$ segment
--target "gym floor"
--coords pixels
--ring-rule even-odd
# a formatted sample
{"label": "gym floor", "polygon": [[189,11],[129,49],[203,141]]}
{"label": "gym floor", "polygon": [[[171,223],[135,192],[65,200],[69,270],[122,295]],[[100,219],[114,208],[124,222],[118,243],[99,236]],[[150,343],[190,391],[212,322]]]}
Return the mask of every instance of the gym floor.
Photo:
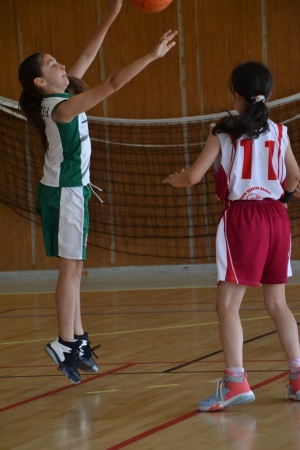
{"label": "gym floor", "polygon": [[[216,413],[198,413],[197,403],[215,390],[214,380],[222,375],[224,360],[219,338],[217,317],[214,307],[216,294],[215,265],[136,267],[85,270],[82,285],[82,311],[86,328],[89,333],[92,345],[101,344],[98,354],[99,371],[96,375],[82,374],[82,383],[74,385],[62,375],[44,351],[43,346],[56,337],[56,315],[54,299],[56,272],[0,273],[1,361],[1,424],[0,437],[2,450],[65,449],[87,450],[138,449],[182,449],[263,450],[288,448],[295,450],[300,448],[300,405],[285,400],[286,362],[273,324],[264,310],[261,289],[248,288],[240,313],[244,330],[244,358],[250,384],[256,396],[255,402]],[[293,276],[286,288],[288,303],[297,321],[300,314],[300,262],[293,261]]]}

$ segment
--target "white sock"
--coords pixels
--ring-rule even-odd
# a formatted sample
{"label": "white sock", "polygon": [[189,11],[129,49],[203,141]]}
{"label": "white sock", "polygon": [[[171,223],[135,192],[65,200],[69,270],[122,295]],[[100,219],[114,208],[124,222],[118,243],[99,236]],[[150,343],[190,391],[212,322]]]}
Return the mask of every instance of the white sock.
{"label": "white sock", "polygon": [[300,365],[300,356],[299,358],[289,359],[288,362],[289,369],[292,374],[297,373],[299,371]]}
{"label": "white sock", "polygon": [[230,372],[231,375],[235,377],[243,377],[245,371],[243,367],[228,367],[227,366],[226,371]]}

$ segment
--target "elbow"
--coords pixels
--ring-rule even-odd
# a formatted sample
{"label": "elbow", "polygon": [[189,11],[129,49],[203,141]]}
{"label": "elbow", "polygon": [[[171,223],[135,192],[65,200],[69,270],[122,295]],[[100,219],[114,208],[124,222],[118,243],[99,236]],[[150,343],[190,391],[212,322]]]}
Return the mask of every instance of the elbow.
{"label": "elbow", "polygon": [[112,91],[115,92],[119,90],[122,86],[122,83],[117,79],[119,78],[113,75],[110,79],[109,81],[109,85],[110,85]]}
{"label": "elbow", "polygon": [[293,171],[293,173],[289,173],[287,177],[286,182],[287,189],[288,191],[292,191],[297,187],[300,182],[300,169],[297,171]]}
{"label": "elbow", "polygon": [[294,173],[292,177],[293,179],[293,183],[294,181],[297,185],[300,181],[300,168],[298,168],[298,171]]}
{"label": "elbow", "polygon": [[188,174],[187,172],[185,179],[185,186],[189,187],[195,185],[199,180],[195,178],[192,174]]}
{"label": "elbow", "polygon": [[203,171],[199,170],[199,168],[192,166],[188,168],[181,174],[183,177],[184,185],[188,187],[192,186],[200,182],[202,178],[203,174]]}

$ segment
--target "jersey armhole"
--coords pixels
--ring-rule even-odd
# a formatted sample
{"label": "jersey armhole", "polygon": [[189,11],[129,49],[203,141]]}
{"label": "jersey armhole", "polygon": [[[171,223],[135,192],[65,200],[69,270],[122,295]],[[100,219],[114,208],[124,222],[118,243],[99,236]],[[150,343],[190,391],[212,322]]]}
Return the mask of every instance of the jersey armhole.
{"label": "jersey armhole", "polygon": [[53,115],[56,110],[60,104],[68,100],[68,99],[64,100],[63,100],[57,104],[56,104],[51,113],[51,117],[54,122],[54,123],[62,125],[68,125],[67,123],[59,122],[56,121],[53,117]]}

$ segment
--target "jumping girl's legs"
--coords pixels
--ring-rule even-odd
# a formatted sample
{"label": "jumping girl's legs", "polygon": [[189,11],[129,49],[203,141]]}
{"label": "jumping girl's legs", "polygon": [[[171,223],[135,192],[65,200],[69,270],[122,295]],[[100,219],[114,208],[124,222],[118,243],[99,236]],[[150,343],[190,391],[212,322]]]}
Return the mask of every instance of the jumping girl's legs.
{"label": "jumping girl's legs", "polygon": [[74,260],[65,258],[61,258],[60,263],[60,268],[55,297],[56,301],[58,321],[58,336],[56,340],[45,346],[45,350],[52,359],[58,364],[58,368],[75,384],[80,382],[81,378],[78,372],[78,358],[79,348],[82,342],[80,341],[74,341],[74,328],[76,323],[76,330],[83,334],[81,319],[78,315],[80,312],[80,286],[83,263],[81,260]]}
{"label": "jumping girl's legs", "polygon": [[98,367],[95,361],[93,356],[97,357],[94,351],[100,347],[100,345],[97,345],[93,348],[91,348],[88,333],[83,330],[81,318],[81,313],[80,290],[80,286],[79,284],[75,305],[74,328],[74,333],[73,337],[75,341],[80,341],[80,347],[79,347],[77,364],[79,369],[85,372],[92,373],[98,372]]}
{"label": "jumping girl's legs", "polygon": [[84,331],[83,328],[81,314],[81,299],[80,284],[79,282],[75,303],[75,307],[74,326],[74,334],[78,335],[82,335]]}
{"label": "jumping girl's legs", "polygon": [[[89,342],[88,333],[84,331],[82,324],[81,313],[80,288],[83,261],[69,260],[62,258],[61,267],[56,293],[56,298],[58,315],[59,329],[59,337],[68,342],[80,341],[80,345],[78,349],[77,360],[77,365],[79,369],[85,372],[92,373],[98,372],[98,367],[92,355],[97,357],[93,351],[101,346],[99,344],[92,349]],[[72,327],[71,312],[73,317],[73,325]],[[65,335],[69,337],[66,340],[63,336]]]}
{"label": "jumping girl's legs", "polygon": [[223,281],[219,283],[218,290],[217,303],[216,307],[219,320],[219,325],[220,335],[225,361],[226,369],[223,377],[218,380],[217,389],[215,393],[198,404],[198,409],[203,412],[207,411],[218,411],[231,406],[249,403],[255,400],[255,397],[249,386],[247,379],[247,375],[244,371],[243,366],[243,332],[239,314],[240,307],[246,288],[246,286],[230,282]]}
{"label": "jumping girl's legs", "polygon": [[62,257],[56,291],[56,301],[58,320],[58,335],[65,341],[73,342],[74,338],[74,330],[76,334],[83,334],[80,312],[80,287],[83,262],[84,261],[67,259]]}
{"label": "jumping girl's legs", "polygon": [[81,379],[78,368],[86,372],[93,373],[98,372],[98,367],[93,358],[93,351],[100,346],[97,346],[91,349],[88,337],[88,333],[84,333],[81,318],[80,295],[80,289],[83,261],[61,258],[61,263],[56,291],[56,299],[58,322],[58,329],[59,333],[57,339],[44,347],[48,354],[58,365],[58,366],[73,383],[79,383]]}
{"label": "jumping girl's legs", "polygon": [[281,344],[288,359],[289,370],[288,374],[289,382],[287,397],[292,400],[300,401],[300,354],[299,337],[297,323],[286,302],[285,291],[285,284],[273,285],[263,284],[264,301],[266,309],[276,327]]}

